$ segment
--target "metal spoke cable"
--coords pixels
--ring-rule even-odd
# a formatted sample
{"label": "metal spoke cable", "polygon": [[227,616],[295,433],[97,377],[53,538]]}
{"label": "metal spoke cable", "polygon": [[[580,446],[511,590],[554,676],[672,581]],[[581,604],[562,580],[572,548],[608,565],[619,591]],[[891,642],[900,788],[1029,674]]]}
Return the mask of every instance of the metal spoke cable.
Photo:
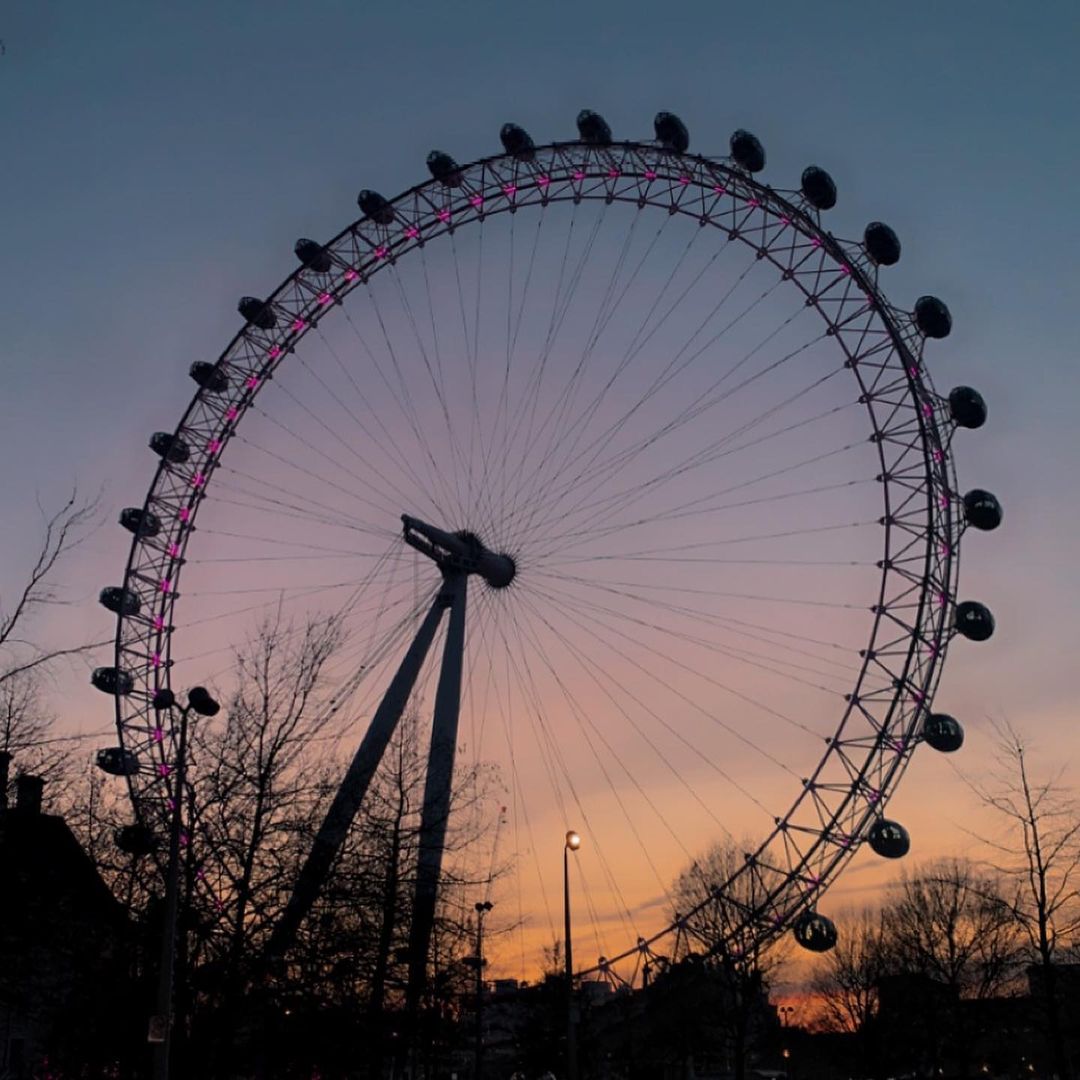
{"label": "metal spoke cable", "polygon": [[[604,483],[608,482],[647,449],[651,449],[657,442],[674,434],[687,424],[717,405],[726,402],[759,378],[793,359],[817,341],[804,344],[784,355],[765,368],[710,400],[705,395],[690,403],[684,411],[655,432],[642,438],[630,448],[613,456],[602,472],[594,472],[590,477],[592,485],[570,510],[575,513],[586,513],[591,505],[585,500]],[[679,475],[715,460],[710,453],[713,449],[721,449],[736,436],[738,432],[728,432],[708,447],[700,449],[678,465],[666,470],[663,476],[667,478]],[[824,378],[815,381],[791,398],[792,402],[811,392],[843,368],[837,368]]]}
{"label": "metal spoke cable", "polygon": [[[727,630],[720,620],[711,613],[666,602],[662,598],[642,596],[629,590],[608,588],[603,583],[591,582],[583,578],[559,578],[571,582],[583,589],[595,588],[615,596],[632,599],[649,612],[662,611],[685,617],[712,627]],[[658,627],[669,636],[680,637],[739,659],[738,652],[746,656],[792,667],[797,670],[815,674],[825,678],[840,678],[839,672],[824,670],[761,652],[745,646],[725,645],[681,632]],[[621,615],[632,619],[627,613],[597,605],[598,610],[605,610],[614,615]],[[849,684],[845,683],[842,689],[817,686],[832,693],[842,693],[848,689]],[[641,620],[643,625],[652,626],[647,620]],[[845,674],[850,674],[850,670],[858,670],[845,668]]]}
{"label": "metal spoke cable", "polygon": [[[648,655],[670,664],[763,712],[819,739],[821,735],[800,722],[748,694],[738,690],[709,675],[694,669],[682,661],[648,643],[644,643],[619,627],[598,617],[592,610],[593,606],[563,595],[556,596],[556,590],[550,589],[542,593],[536,593],[557,607],[563,616],[587,633],[592,633],[598,641],[622,659],[632,664],[635,671],[644,674],[751,749],[760,756],[790,775],[797,776],[797,772],[786,763],[690,697],[680,689],[648,667],[640,658],[636,660],[610,640],[610,635],[615,635],[634,647],[644,650]],[[580,619],[585,619],[593,623],[594,629],[590,630]],[[595,635],[596,626],[606,633]],[[627,621],[621,615],[619,621]]]}
{"label": "metal spoke cable", "polygon": [[[547,744],[546,756],[562,776],[563,783],[559,783],[553,772],[548,772],[565,821],[570,819],[562,792],[563,784],[573,801],[580,819],[594,837],[594,847],[605,878],[629,919],[629,910],[605,853],[605,848],[592,824],[560,749],[543,716],[543,698],[538,688],[517,616],[512,613],[511,626],[518,648],[511,653],[507,642],[508,651],[523,699],[532,703],[530,716],[535,718],[533,729],[539,746],[542,742]],[[544,739],[538,738],[542,732]]]}
{"label": "metal spoke cable", "polygon": [[[608,740],[590,719],[589,714],[561,676],[538,635],[527,627],[527,623],[524,619],[525,635],[532,643],[535,652],[545,664],[552,680],[559,689],[578,726],[582,738],[588,747],[610,791],[640,847],[661,889],[666,893],[668,885],[654,863],[649,852],[614,780],[594,742],[594,737],[602,744],[607,753],[616,763],[646,804],[653,810],[661,824],[683,850],[687,858],[691,857],[678,834],[649,797],[637,779]],[[532,604],[524,600],[527,611],[539,618],[551,630],[550,624],[539,615]],[[572,654],[563,635],[553,631],[556,640]]]}
{"label": "metal spoke cable", "polygon": [[[366,437],[365,446],[378,447],[388,454],[401,473],[415,485],[418,492],[428,498],[433,508],[438,508],[438,503],[429,493],[427,484],[414,469],[408,457],[398,445],[398,438],[388,427],[382,413],[368,398],[367,394],[356,380],[351,370],[319,326],[317,333],[350,387],[379,430],[380,436],[370,434],[367,426],[348,405],[341,394],[335,394],[327,385],[327,392],[332,395],[339,406]],[[361,340],[368,357],[372,356],[370,348]],[[360,332],[353,326],[354,332],[358,337]]]}
{"label": "metal spoke cable", "polygon": [[[464,513],[463,507],[448,484],[431,448],[423,433],[423,426],[417,414],[386,324],[383,311],[376,298],[370,281],[365,284],[370,307],[378,323],[391,364],[397,376],[401,392],[397,391],[348,311],[343,312],[346,320],[407,424],[408,430],[412,433],[422,463],[428,476],[428,487],[421,485],[421,490],[427,490],[432,503],[447,517],[446,510],[453,506],[459,515]],[[435,498],[434,492],[441,486],[442,502]],[[395,442],[394,432],[387,432],[387,438]]]}
{"label": "metal spoke cable", "polygon": [[[553,576],[556,581],[572,583],[582,589],[594,589],[607,593],[627,597],[639,602],[649,610],[658,608],[699,620],[737,635],[766,644],[780,647],[780,643],[741,628],[745,624],[728,616],[673,603],[660,596],[644,596],[632,590],[651,589],[664,594],[679,592],[715,597],[723,594],[718,590],[688,588],[666,585],[650,585],[646,583],[601,580],[567,575],[545,575],[537,573],[536,577]],[[860,665],[827,657],[793,645],[789,641],[781,645],[785,652],[791,652],[831,665],[849,675],[861,671]],[[819,639],[788,633],[785,637],[819,643],[846,652],[851,651],[837,642],[823,642]],[[827,672],[821,669],[809,669],[830,677],[838,675],[836,671]],[[783,633],[772,628],[772,633]]]}

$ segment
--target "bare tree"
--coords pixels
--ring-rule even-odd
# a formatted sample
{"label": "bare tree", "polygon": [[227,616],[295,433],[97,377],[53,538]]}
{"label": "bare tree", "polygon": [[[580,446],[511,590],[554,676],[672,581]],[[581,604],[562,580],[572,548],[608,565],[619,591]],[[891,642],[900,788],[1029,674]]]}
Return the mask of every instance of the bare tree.
{"label": "bare tree", "polygon": [[[197,1040],[219,1048],[222,1068],[239,1067],[244,1054],[254,1053],[268,1071],[276,1055],[297,1053],[297,1046],[277,1044],[276,1020],[290,1014],[293,1027],[338,1016],[342,1033],[360,1028],[373,1055],[403,989],[425,765],[417,717],[407,710],[317,900],[280,965],[264,971],[260,961],[344,769],[332,749],[330,688],[325,676],[344,639],[341,621],[333,617],[291,623],[278,612],[263,622],[236,654],[233,690],[222,695],[224,722],[198,722],[191,736],[191,834],[189,888],[194,911],[188,936],[196,987]],[[467,811],[488,798],[490,774],[483,766],[459,770],[447,843],[450,858],[441,890],[432,961],[439,969],[431,985],[452,996],[471,939],[453,890],[470,874],[461,853],[491,821]]]}
{"label": "bare tree", "polygon": [[52,578],[61,559],[84,541],[96,524],[98,507],[97,499],[81,500],[74,489],[63,506],[50,516],[44,514],[44,535],[34,564],[10,607],[0,605],[0,683],[27,673],[44,670],[62,658],[79,654],[101,643],[48,647],[35,643],[29,635],[33,621],[42,609],[66,603]]}
{"label": "bare tree", "polygon": [[851,1040],[851,1064],[856,1075],[867,1076],[876,1075],[877,1053],[880,1040],[876,1022],[879,1010],[881,981],[890,973],[886,952],[886,911],[874,907],[842,912],[838,920],[838,938],[835,946],[816,960],[809,987],[819,1006],[814,1027],[821,1031],[850,1034]]}
{"label": "bare tree", "polygon": [[1000,877],[979,871],[971,861],[961,858],[947,858],[921,865],[915,872],[902,874],[896,898],[887,906],[885,917],[885,946],[890,966],[895,970],[925,975],[954,992],[958,998],[981,999],[999,995],[1014,986],[1022,954],[1021,944],[1010,901],[1006,897]]}
{"label": "bare tree", "polygon": [[235,688],[226,699],[224,725],[200,724],[192,731],[191,782],[195,793],[192,832],[203,846],[204,872],[215,884],[225,928],[218,943],[231,970],[238,972],[245,957],[255,955],[271,927],[296,871],[296,834],[309,826],[319,800],[319,786],[326,755],[319,738],[332,715],[321,693],[320,675],[342,641],[341,622],[334,617],[311,620],[299,627],[284,619],[280,610],[262,622],[253,637],[235,653]]}
{"label": "bare tree", "polygon": [[695,913],[683,919],[688,939],[703,948],[703,970],[713,978],[720,996],[714,998],[714,1014],[708,1019],[721,1034],[736,1080],[741,1080],[746,1075],[749,1053],[762,1025],[768,985],[785,958],[784,943],[763,947],[749,925],[762,910],[772,889],[780,883],[779,874],[762,865],[748,869],[746,853],[755,851],[758,845],[748,841],[738,845],[729,840],[715,845],[679,875],[672,890],[677,909],[673,916],[696,909]]}
{"label": "bare tree", "polygon": [[62,660],[76,658],[106,641],[45,645],[36,639],[35,621],[46,609],[67,603],[54,577],[63,558],[85,540],[97,524],[98,499],[83,500],[74,489],[61,507],[51,515],[42,510],[43,536],[34,562],[20,588],[6,603],[0,597],[0,749],[14,754],[19,772],[31,771],[54,780],[63,769],[66,754],[60,749],[61,741],[49,739],[55,719],[44,704],[44,680]]}
{"label": "bare tree", "polygon": [[24,670],[6,677],[0,676],[0,750],[11,754],[22,771],[52,779],[62,770],[67,754],[61,743],[50,738],[55,718],[44,705],[42,687],[34,672]]}
{"label": "bare tree", "polygon": [[884,913],[880,909],[865,908],[859,911],[842,913],[839,918],[837,945],[819,959],[810,985],[821,1006],[820,1026],[826,1031],[864,1033],[878,1013],[880,979],[888,970],[885,949]]}
{"label": "bare tree", "polygon": [[980,838],[992,849],[994,869],[1012,884],[1011,913],[1024,934],[1029,956],[1037,970],[1042,1010],[1056,1073],[1063,1080],[1071,1079],[1072,1071],[1063,1031],[1057,969],[1061,955],[1080,932],[1080,804],[1063,781],[1063,769],[1045,780],[1033,776],[1023,736],[1007,720],[995,724],[997,739],[997,766],[987,780],[970,784],[983,803],[996,813],[1003,827],[997,838]]}
{"label": "bare tree", "polygon": [[978,869],[969,859],[947,858],[926,863],[901,876],[895,894],[883,912],[883,953],[891,992],[886,1009],[885,984],[883,980],[880,1012],[884,1053],[917,1069],[938,1069],[947,1064],[965,1073],[969,1065],[973,1017],[962,1001],[987,999],[1013,992],[1022,963],[1023,943],[1000,877]]}

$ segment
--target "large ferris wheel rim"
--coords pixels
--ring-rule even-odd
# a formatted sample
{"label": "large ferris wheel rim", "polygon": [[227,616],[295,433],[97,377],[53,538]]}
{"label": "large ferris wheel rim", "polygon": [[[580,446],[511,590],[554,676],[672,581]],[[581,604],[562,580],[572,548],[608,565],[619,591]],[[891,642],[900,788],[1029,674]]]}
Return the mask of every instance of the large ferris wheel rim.
{"label": "large ferris wheel rim", "polygon": [[[838,239],[821,227],[819,214],[798,192],[773,190],[730,160],[680,153],[653,142],[621,142],[603,146],[575,140],[536,147],[526,159],[512,153],[495,154],[458,167],[452,185],[434,177],[387,201],[393,226],[362,215],[323,246],[338,280],[301,264],[263,303],[276,324],[266,328],[247,321],[213,366],[233,372],[238,355],[252,362],[240,367],[239,396],[226,407],[200,386],[175,429],[174,439],[200,431],[192,419],[217,408],[218,429],[197,455],[182,493],[174,481],[183,471],[163,456],[143,504],[145,514],[164,502],[178,505],[178,541],[157,543],[135,532],[125,570],[124,589],[138,576],[138,554],[146,548],[160,555],[159,610],[143,639],[156,639],[158,647],[141,655],[155,690],[170,686],[171,614],[188,539],[218,460],[255,395],[304,335],[360,285],[416,247],[497,214],[571,201],[622,202],[698,218],[700,224],[723,228],[781,271],[828,323],[860,386],[860,399],[867,408],[882,469],[885,551],[869,644],[835,736],[827,739],[824,754],[786,813],[741,867],[714,891],[723,892],[744,875],[773,868],[762,858],[781,837],[790,862],[757,910],[745,913],[760,939],[775,936],[815,902],[856,849],[907,765],[917,741],[919,723],[934,695],[949,638],[948,617],[955,595],[960,523],[951,506],[956,487],[951,454],[937,422],[940,401],[921,362],[922,337],[908,314],[890,306],[877,284],[877,268],[860,244]],[[868,670],[880,660],[874,647],[886,618],[898,622],[908,643],[892,704],[861,765],[851,761],[849,791],[824,815],[821,827],[803,848],[790,838],[789,823],[805,799],[826,808],[814,785],[832,757],[868,740],[843,741],[842,735],[854,711],[870,717],[858,694]],[[896,500],[886,452],[892,429],[877,416],[876,404],[894,421],[902,399],[911,408],[916,427],[908,431],[909,447],[921,449],[920,494],[925,495],[925,555],[914,625],[900,622],[888,607],[887,586],[894,572],[892,531],[903,525],[893,511],[912,502],[912,481]],[[827,294],[843,277],[854,285],[889,339],[885,357],[897,355],[904,385],[887,393],[862,374],[859,354],[850,352],[839,316],[848,301],[842,300],[833,319],[825,309]],[[814,293],[792,268],[791,253],[803,243],[832,260],[840,277]],[[677,930],[711,901],[707,899],[652,936],[580,973],[589,974],[636,955]],[[928,599],[939,596],[929,655],[914,680]],[[135,726],[127,695],[116,694],[116,718],[122,746]],[[137,820],[145,820],[148,785],[127,777]],[[118,614],[115,666],[123,669],[126,658],[125,625],[133,619]],[[777,235],[790,229],[787,264],[778,259]],[[732,207],[715,215],[704,208],[731,195]],[[742,225],[755,218],[759,244]],[[148,722],[153,709],[147,692],[141,714]],[[876,788],[868,779],[880,765]],[[856,827],[835,828],[840,821],[853,821]],[[165,739],[156,748],[164,762]]]}

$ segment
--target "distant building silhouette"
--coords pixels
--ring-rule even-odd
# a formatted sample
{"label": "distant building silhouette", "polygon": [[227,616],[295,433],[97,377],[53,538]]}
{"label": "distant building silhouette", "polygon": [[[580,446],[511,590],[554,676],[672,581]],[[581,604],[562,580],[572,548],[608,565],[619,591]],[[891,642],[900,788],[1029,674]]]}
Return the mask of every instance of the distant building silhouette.
{"label": "distant building silhouette", "polygon": [[[25,774],[17,778],[14,806],[0,798],[0,1076],[21,1080],[46,1059],[107,1053],[111,1035],[123,1028],[131,1003],[127,999],[127,959],[133,934],[121,905],[116,901],[64,820],[41,812],[43,780]],[[7,772],[10,757],[0,770]]]}

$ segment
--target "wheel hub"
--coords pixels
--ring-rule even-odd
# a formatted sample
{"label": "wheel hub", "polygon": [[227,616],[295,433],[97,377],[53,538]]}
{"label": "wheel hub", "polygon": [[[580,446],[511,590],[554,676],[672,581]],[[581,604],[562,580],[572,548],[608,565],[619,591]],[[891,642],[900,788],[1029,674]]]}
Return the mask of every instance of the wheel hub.
{"label": "wheel hub", "polygon": [[516,562],[510,554],[494,552],[487,548],[476,534],[468,531],[448,532],[415,518],[402,514],[404,540],[411,546],[433,560],[444,574],[478,574],[493,588],[500,589],[508,587],[516,577]]}

